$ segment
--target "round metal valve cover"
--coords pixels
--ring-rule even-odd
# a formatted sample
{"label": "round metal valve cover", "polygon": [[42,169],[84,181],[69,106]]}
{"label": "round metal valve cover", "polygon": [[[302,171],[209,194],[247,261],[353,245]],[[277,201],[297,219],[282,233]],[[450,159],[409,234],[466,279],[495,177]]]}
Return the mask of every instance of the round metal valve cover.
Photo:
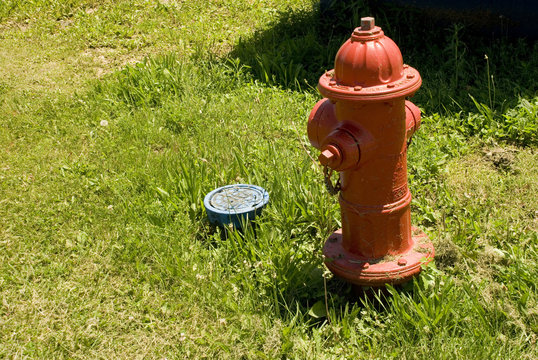
{"label": "round metal valve cover", "polygon": [[204,199],[204,204],[210,222],[216,225],[221,226],[231,224],[237,228],[241,228],[244,222],[252,220],[261,213],[262,209],[269,202],[269,195],[266,190],[258,186],[247,184],[235,184],[221,187],[214,190],[207,194]]}

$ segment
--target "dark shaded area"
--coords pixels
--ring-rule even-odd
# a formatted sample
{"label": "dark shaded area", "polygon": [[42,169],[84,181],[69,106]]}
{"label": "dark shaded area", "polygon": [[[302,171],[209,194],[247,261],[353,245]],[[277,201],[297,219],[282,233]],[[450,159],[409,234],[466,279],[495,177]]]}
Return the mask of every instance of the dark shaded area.
{"label": "dark shaded area", "polygon": [[[510,36],[529,37],[536,39],[538,36],[538,3],[533,0],[519,0],[516,7],[512,2],[497,0],[452,0],[449,2],[441,0],[390,0],[391,2],[403,5],[409,5],[421,9],[430,16],[434,17],[438,21],[446,20],[452,22],[456,21],[463,23],[471,29],[486,35],[491,34]],[[342,0],[331,0],[334,1],[344,1]]]}
{"label": "dark shaded area", "polygon": [[428,112],[478,112],[476,104],[469,95],[475,98],[478,103],[486,105],[493,110],[501,112],[517,103],[520,96],[529,98],[536,95],[538,88],[535,80],[538,76],[538,47],[535,40],[509,37],[505,34],[485,34],[476,31],[472,24],[464,19],[456,20],[435,17],[427,10],[381,1],[356,1],[324,0],[314,12],[298,11],[282,13],[279,18],[269,29],[255,33],[251,38],[240,41],[230,55],[250,67],[255,78],[268,84],[295,90],[313,89],[324,71],[332,68],[336,52],[364,16],[375,16],[376,22],[400,47],[405,62],[419,70],[423,78],[423,85],[413,100]]}

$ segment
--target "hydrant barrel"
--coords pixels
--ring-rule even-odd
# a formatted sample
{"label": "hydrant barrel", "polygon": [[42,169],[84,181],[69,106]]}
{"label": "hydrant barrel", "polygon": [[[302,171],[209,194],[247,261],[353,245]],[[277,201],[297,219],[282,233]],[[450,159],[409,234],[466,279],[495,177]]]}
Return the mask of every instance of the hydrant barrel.
{"label": "hydrant barrel", "polygon": [[335,68],[320,77],[318,88],[325,98],[316,104],[310,115],[308,126],[308,135],[312,145],[322,151],[319,158],[321,165],[340,172],[340,193],[339,200],[342,218],[342,227],[330,236],[323,249],[326,265],[335,274],[354,284],[368,286],[381,286],[388,283],[395,284],[407,281],[419,272],[422,265],[432,260],[434,255],[433,245],[423,232],[411,226],[410,204],[411,200],[407,178],[407,149],[413,134],[420,126],[420,110],[405,98],[413,95],[421,85],[421,77],[417,70],[404,64],[399,48],[375,23],[374,18],[363,18],[360,26],[354,30],[350,38],[342,46],[335,57]]}

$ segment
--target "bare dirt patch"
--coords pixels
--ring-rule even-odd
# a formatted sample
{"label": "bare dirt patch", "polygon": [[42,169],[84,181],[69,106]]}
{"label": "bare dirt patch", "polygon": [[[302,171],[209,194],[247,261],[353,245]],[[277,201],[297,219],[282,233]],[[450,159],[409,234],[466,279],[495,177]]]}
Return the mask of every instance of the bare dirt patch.
{"label": "bare dirt patch", "polygon": [[520,224],[534,230],[538,230],[538,184],[538,174],[535,167],[538,162],[538,154],[534,150],[526,148],[505,147],[486,148],[480,152],[474,153],[453,161],[449,166],[448,184],[451,190],[462,204],[468,204],[472,206],[483,205],[489,207],[493,216],[520,222]]}
{"label": "bare dirt patch", "polygon": [[498,170],[505,171],[509,171],[514,170],[512,166],[516,158],[517,150],[514,148],[502,148],[498,147],[492,149],[484,150],[484,159],[492,163]]}
{"label": "bare dirt patch", "polygon": [[141,60],[144,56],[144,54],[139,52],[126,51],[122,49],[117,49],[102,47],[96,48],[87,48],[73,56],[70,60],[79,65],[89,66],[92,70],[94,76],[100,78],[104,75],[128,65],[132,65]]}

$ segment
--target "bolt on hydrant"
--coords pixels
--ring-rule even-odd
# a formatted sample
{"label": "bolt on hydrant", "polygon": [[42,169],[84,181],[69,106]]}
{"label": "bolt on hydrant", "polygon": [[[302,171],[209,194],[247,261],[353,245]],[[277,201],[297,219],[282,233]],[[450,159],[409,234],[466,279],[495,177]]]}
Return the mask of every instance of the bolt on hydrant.
{"label": "bolt on hydrant", "polygon": [[[315,105],[308,119],[308,136],[312,145],[321,151],[318,159],[324,168],[325,179],[329,192],[338,193],[341,210],[342,227],[329,237],[323,248],[326,266],[336,275],[353,284],[363,286],[379,286],[404,283],[420,272],[422,266],[434,258],[434,248],[426,234],[411,224],[410,209],[411,197],[407,181],[407,149],[413,133],[420,127],[420,109],[406,99],[418,90],[422,82],[420,75],[417,70],[403,63],[402,55],[397,45],[385,35],[380,27],[375,26],[373,17],[361,18],[361,24],[339,50],[335,59],[335,68],[320,77],[318,88],[324,98]],[[330,178],[333,171],[341,173],[338,181],[334,186]]]}

